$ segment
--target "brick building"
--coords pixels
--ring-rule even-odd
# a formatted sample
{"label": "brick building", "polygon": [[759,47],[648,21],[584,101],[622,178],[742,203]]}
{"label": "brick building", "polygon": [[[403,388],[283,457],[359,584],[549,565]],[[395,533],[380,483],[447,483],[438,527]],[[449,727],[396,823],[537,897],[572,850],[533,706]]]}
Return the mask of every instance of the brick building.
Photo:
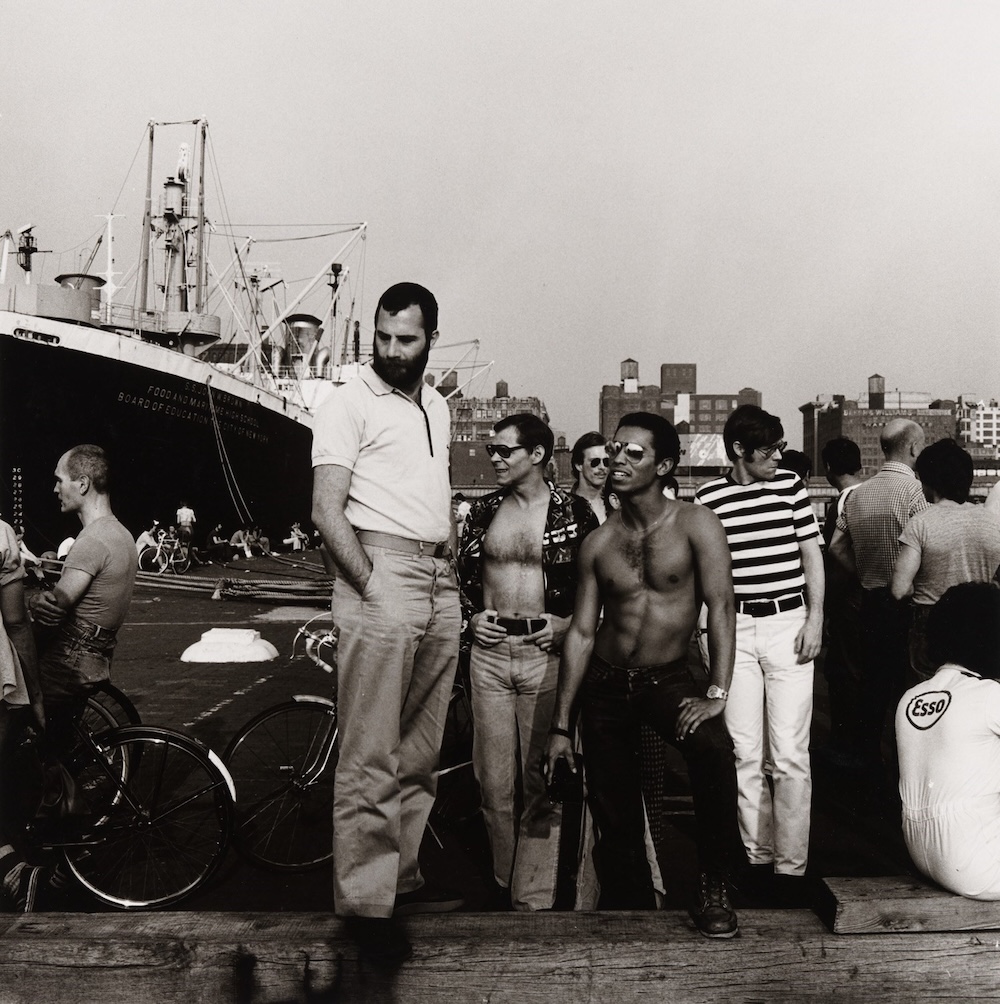
{"label": "brick building", "polygon": [[820,455],[823,445],[831,439],[841,436],[851,439],[860,446],[864,476],[870,476],[880,468],[884,459],[880,445],[880,432],[889,421],[900,418],[910,419],[923,427],[927,443],[932,443],[944,438],[954,438],[956,434],[956,414],[953,402],[932,399],[930,395],[922,392],[885,391],[885,378],[876,373],[868,379],[868,391],[856,400],[840,395],[825,396],[799,407],[803,417],[803,451],[811,459],[814,472],[821,473],[823,469]]}

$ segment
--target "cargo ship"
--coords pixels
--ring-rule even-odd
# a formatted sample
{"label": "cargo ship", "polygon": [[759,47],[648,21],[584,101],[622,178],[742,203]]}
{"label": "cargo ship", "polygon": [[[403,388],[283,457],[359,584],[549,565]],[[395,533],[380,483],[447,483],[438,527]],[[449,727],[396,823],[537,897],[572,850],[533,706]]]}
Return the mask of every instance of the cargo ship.
{"label": "cargo ship", "polygon": [[[55,466],[62,452],[80,442],[104,446],[111,460],[113,510],[135,535],[155,519],[169,525],[182,502],[196,510],[196,540],[221,522],[225,532],[256,524],[273,540],[282,538],[293,521],[308,522],[311,486],[310,452],[312,411],[326,393],[360,366],[359,325],[353,321],[353,347],[348,346],[352,317],[337,318],[337,307],[348,270],[343,261],[364,245],[365,223],[344,226],[337,248],[298,296],[279,308],[275,299],[266,320],[262,276],[248,264],[249,239],[225,272],[215,275],[206,252],[205,163],[208,122],[200,119],[185,123],[195,129],[191,170],[186,145],[154,213],[152,183],[154,137],[160,127],[177,123],[149,123],[146,195],[136,276],[128,303],[115,295],[108,234],[108,271],[104,277],[85,271],[59,275],[53,284],[33,283],[31,261],[37,250],[31,226],[4,235],[0,259],[0,517],[24,531],[26,544],[38,554],[79,530],[72,518],[61,514],[53,491]],[[208,309],[212,299],[232,307],[224,335],[222,315]],[[325,302],[319,313],[306,310],[319,295]],[[236,290],[249,306],[239,314]],[[344,329],[338,358],[336,333]]]}

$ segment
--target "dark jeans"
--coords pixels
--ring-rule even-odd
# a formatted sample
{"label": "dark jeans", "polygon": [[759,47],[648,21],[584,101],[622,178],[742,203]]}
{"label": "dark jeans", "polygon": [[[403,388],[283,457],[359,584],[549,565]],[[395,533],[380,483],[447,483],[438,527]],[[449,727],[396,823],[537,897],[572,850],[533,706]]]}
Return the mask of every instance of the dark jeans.
{"label": "dark jeans", "polygon": [[733,747],[721,715],[703,722],[693,735],[678,741],[674,734],[681,698],[704,696],[704,686],[697,685],[689,671],[687,657],[671,663],[638,669],[617,668],[594,656],[582,688],[581,723],[589,801],[597,830],[595,860],[601,887],[600,907],[604,909],[655,909],[652,881],[644,844],[644,823],[639,764],[640,723],[646,723],[683,755],[688,768],[693,795],[701,870],[728,876],[740,839],[737,826],[737,791]]}

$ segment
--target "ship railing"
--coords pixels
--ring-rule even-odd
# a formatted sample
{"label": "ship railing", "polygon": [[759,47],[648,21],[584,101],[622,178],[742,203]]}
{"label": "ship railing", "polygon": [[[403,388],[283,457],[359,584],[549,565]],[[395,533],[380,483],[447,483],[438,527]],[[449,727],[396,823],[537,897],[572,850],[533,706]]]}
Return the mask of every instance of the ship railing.
{"label": "ship railing", "polygon": [[161,311],[151,310],[142,311],[130,305],[114,303],[108,303],[103,306],[102,311],[104,318],[104,323],[117,328],[133,330],[163,331],[163,316]]}

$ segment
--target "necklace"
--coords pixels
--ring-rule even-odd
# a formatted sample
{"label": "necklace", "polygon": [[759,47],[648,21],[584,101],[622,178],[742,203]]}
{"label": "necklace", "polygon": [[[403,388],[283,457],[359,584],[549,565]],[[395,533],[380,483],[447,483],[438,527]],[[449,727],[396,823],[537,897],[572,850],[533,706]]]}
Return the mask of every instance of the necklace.
{"label": "necklace", "polygon": [[663,520],[669,511],[669,505],[655,521],[644,527],[631,527],[625,521],[625,514],[623,509],[621,512],[621,523],[628,533],[634,533],[647,534],[657,527]]}

